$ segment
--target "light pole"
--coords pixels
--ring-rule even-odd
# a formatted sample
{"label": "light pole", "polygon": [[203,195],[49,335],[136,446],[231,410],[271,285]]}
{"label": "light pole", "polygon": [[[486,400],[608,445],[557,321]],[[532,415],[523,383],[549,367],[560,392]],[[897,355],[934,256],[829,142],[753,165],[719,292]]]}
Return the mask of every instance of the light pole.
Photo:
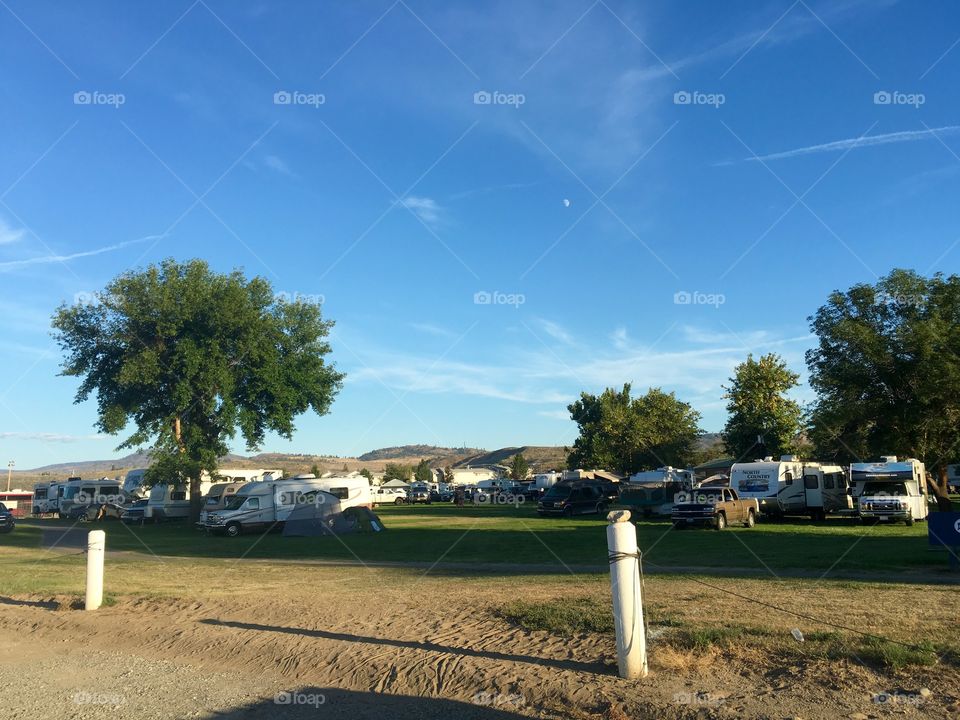
{"label": "light pole", "polygon": [[8,462],[8,469],[7,488],[7,492],[10,492],[12,470],[16,463],[12,460]]}

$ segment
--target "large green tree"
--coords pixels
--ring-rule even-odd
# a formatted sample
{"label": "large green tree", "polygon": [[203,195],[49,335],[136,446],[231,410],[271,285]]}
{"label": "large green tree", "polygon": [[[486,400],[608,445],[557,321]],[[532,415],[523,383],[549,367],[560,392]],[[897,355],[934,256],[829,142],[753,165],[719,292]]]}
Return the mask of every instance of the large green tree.
{"label": "large green tree", "polygon": [[599,396],[581,392],[581,398],[568,407],[572,418],[578,425],[580,432],[568,457],[568,468],[606,468],[628,475],[643,469],[667,465],[684,466],[688,461],[701,431],[699,427],[700,415],[688,404],[677,399],[673,393],[665,393],[659,388],[651,388],[643,397],[631,398],[631,385],[627,382],[620,391],[608,388]]}
{"label": "large green tree", "polygon": [[525,480],[529,472],[529,465],[522,453],[518,453],[512,457],[510,468],[510,477],[517,482]]}
{"label": "large green tree", "polygon": [[912,271],[897,269],[874,284],[857,284],[845,292],[835,291],[810,320],[819,345],[806,353],[811,385],[819,394],[811,413],[811,436],[820,454],[844,461],[870,459],[889,454],[917,457],[936,475],[931,487],[942,510],[949,510],[946,486],[948,464],[960,456],[960,279],[957,275],[924,277]]}
{"label": "large green tree", "polygon": [[65,354],[61,374],[81,378],[74,402],[82,402],[95,394],[98,406],[97,428],[111,435],[133,428],[118,449],[151,445],[151,467],[146,480],[152,484],[189,481],[192,517],[197,517],[200,507],[200,479],[204,471],[212,475],[238,429],[250,450],[256,450],[269,430],[289,439],[295,429],[294,418],[310,409],[320,415],[327,414],[344,378],[325,358],[331,349],[326,339],[333,323],[323,320],[318,305],[276,300],[271,284],[259,276],[249,280],[239,271],[227,274],[214,273],[204,261],[194,260],[182,264],[170,259],[141,271],[131,271],[116,277],[90,304],[60,305],[52,321],[54,336]]}
{"label": "large green tree", "polygon": [[410,482],[414,473],[414,467],[408,464],[392,463],[386,463],[383,478],[385,482],[390,480],[397,479],[406,482]]}
{"label": "large green tree", "polygon": [[722,434],[727,453],[740,460],[751,453],[778,456],[792,452],[795,448],[798,434],[802,427],[803,410],[797,402],[787,397],[786,393],[798,384],[799,375],[791,371],[777,354],[768,354],[756,360],[750,354],[746,361],[737,366],[728,386],[724,386],[729,416]]}
{"label": "large green tree", "polygon": [[435,478],[432,469],[430,468],[429,461],[425,459],[421,459],[421,460],[416,467],[414,473],[414,477],[417,482],[429,484],[433,482]]}

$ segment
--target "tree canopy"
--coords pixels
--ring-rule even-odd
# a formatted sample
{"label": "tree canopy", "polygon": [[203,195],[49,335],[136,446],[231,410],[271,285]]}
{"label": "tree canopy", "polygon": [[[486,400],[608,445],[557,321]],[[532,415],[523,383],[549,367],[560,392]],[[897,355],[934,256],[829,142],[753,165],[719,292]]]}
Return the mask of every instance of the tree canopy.
{"label": "tree canopy", "polygon": [[797,402],[786,397],[786,393],[798,385],[799,375],[789,370],[782,358],[775,354],[768,354],[755,361],[752,354],[736,368],[729,386],[724,387],[729,416],[723,432],[723,441],[728,453],[738,459],[748,458],[752,450],[756,456],[790,454],[794,450],[797,436],[802,427],[803,410]]}
{"label": "tree canopy", "polygon": [[133,431],[117,449],[152,444],[149,482],[173,482],[189,479],[196,512],[199,507],[199,478],[204,470],[212,475],[238,428],[250,450],[258,449],[268,431],[290,439],[295,428],[294,418],[311,409],[319,415],[327,414],[344,378],[326,358],[331,349],[326,339],[333,322],[323,320],[317,305],[277,300],[269,282],[259,276],[248,281],[241,272],[215,273],[200,259],[181,264],[170,259],[141,271],[131,271],[116,277],[90,304],[60,305],[52,321],[55,338],[65,354],[61,374],[81,378],[74,402],[81,403],[95,394],[98,406],[97,428],[113,435],[132,425]]}
{"label": "tree canopy", "polygon": [[516,481],[521,481],[525,480],[529,471],[529,465],[522,453],[518,453],[512,457],[510,468],[510,477]]}
{"label": "tree canopy", "polygon": [[946,492],[946,465],[957,458],[960,441],[960,277],[937,274],[928,278],[911,271],[896,269],[875,284],[857,284],[845,292],[836,291],[810,319],[811,328],[818,338],[818,346],[806,353],[811,385],[819,394],[810,416],[811,436],[820,454],[842,461],[873,459],[885,454],[916,457],[937,473],[934,489],[942,505]]}
{"label": "tree canopy", "polygon": [[421,460],[416,467],[414,473],[414,477],[417,482],[424,483],[432,483],[434,480],[434,475],[432,469],[430,468],[429,461],[425,459],[421,459]]}
{"label": "tree canopy", "polygon": [[408,464],[392,463],[387,463],[385,467],[383,479],[385,481],[396,479],[406,482],[410,482],[414,473],[414,467]]}
{"label": "tree canopy", "polygon": [[631,385],[627,382],[619,392],[609,387],[599,396],[581,392],[580,399],[568,406],[571,417],[578,425],[580,433],[568,458],[568,468],[610,468],[625,474],[666,465],[685,466],[692,452],[696,441],[702,431],[699,427],[700,415],[688,404],[677,399],[673,393],[665,393],[659,388],[652,388],[643,396],[631,399]]}

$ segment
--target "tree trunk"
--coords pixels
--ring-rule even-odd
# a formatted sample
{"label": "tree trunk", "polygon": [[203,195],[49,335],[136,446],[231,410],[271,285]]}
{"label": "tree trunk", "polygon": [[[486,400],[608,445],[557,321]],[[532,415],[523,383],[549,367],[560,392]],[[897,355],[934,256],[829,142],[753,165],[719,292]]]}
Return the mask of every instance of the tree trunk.
{"label": "tree trunk", "polygon": [[[202,504],[201,489],[201,477],[188,478],[189,497],[190,505],[189,520],[191,524],[195,524],[199,522]],[[176,416],[173,420],[173,433],[181,454],[185,453],[186,449],[182,440],[182,426],[180,417]]]}

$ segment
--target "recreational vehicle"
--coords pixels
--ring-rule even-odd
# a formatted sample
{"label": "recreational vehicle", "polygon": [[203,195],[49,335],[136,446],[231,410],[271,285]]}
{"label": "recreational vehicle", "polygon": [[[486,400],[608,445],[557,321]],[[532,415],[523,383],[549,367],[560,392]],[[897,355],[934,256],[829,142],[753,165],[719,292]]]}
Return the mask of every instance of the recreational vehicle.
{"label": "recreational vehicle", "polygon": [[373,503],[369,482],[365,477],[358,475],[352,476],[325,477],[318,480],[319,488],[333,495],[339,499],[341,508],[345,509],[351,507],[364,507],[371,508]]}
{"label": "recreational vehicle", "polygon": [[68,483],[60,501],[59,510],[60,516],[72,519],[76,519],[84,515],[91,505],[99,505],[109,503],[120,503],[123,499],[119,481],[104,477],[98,480],[72,480]]}
{"label": "recreational vehicle", "polygon": [[241,488],[246,486],[249,482],[243,481],[237,482],[225,482],[213,484],[207,493],[203,498],[203,502],[198,525],[202,527],[206,520],[207,515],[212,512],[216,512],[225,508],[227,503]]}
{"label": "recreational vehicle", "polygon": [[667,516],[671,515],[676,495],[681,492],[691,490],[693,486],[693,472],[689,470],[680,470],[667,466],[651,471],[638,472],[630,477],[628,483],[624,486],[620,496],[620,503],[630,507],[645,517],[653,515]]}
{"label": "recreational vehicle", "polygon": [[[161,521],[188,518],[190,513],[189,484],[164,484],[150,487],[148,502],[144,514],[145,520]],[[205,496],[213,484],[208,480],[201,480],[200,487],[200,494]]]}
{"label": "recreational vehicle", "polygon": [[533,477],[533,487],[540,493],[546,492],[551,487],[557,483],[561,478],[561,473],[550,471],[552,472],[537,474]]}
{"label": "recreational vehicle", "polygon": [[128,471],[125,477],[122,488],[124,495],[132,501],[148,497],[151,489],[145,483],[145,479],[146,469],[142,468]]}
{"label": "recreational vehicle", "polygon": [[301,479],[295,478],[287,480],[249,483],[239,490],[228,500],[224,509],[207,514],[204,528],[211,532],[224,533],[232,538],[249,529],[279,526],[286,521],[292,511],[301,504],[322,501],[329,486],[329,479],[318,479],[313,476]]}
{"label": "recreational vehicle", "polygon": [[814,519],[823,519],[826,514],[851,509],[846,479],[841,467],[813,462],[800,462],[794,456],[784,455],[778,462],[769,457],[758,461],[734,464],[731,469],[730,487],[736,490],[741,497],[758,501],[761,513],[769,516],[800,515],[808,514]]}
{"label": "recreational vehicle", "polygon": [[865,523],[883,519],[894,521],[902,520],[909,526],[916,520],[925,520],[929,514],[928,495],[924,464],[916,459],[898,460],[897,456],[884,456],[880,463],[853,463],[850,467],[851,482],[858,514]]}
{"label": "recreational vehicle", "polygon": [[[281,479],[282,475],[282,470],[250,469],[222,468],[215,473],[215,477],[211,478],[207,472],[203,472],[201,476],[201,482],[208,482],[212,485],[215,480],[217,484]],[[150,496],[151,488],[145,482],[146,469],[133,469],[128,472],[123,483],[123,493],[132,500],[144,498]]]}
{"label": "recreational vehicle", "polygon": [[43,483],[35,485],[34,489],[32,504],[32,514],[39,515],[50,513],[55,511],[56,505],[55,501],[56,497],[56,490],[55,483]]}

